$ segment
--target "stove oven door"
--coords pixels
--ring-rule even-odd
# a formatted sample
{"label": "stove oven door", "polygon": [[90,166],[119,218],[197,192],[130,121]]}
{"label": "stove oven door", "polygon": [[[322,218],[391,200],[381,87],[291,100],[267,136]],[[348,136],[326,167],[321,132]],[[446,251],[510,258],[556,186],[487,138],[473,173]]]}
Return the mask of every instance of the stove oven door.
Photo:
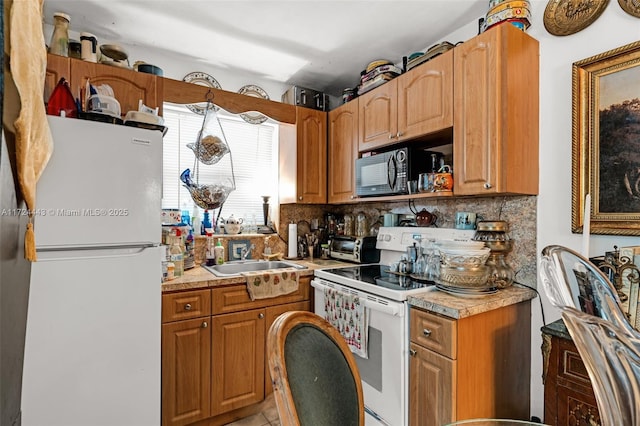
{"label": "stove oven door", "polygon": [[366,415],[365,426],[378,425],[398,426],[408,424],[408,307],[406,303],[389,300],[322,279],[315,278],[311,283],[315,290],[315,313],[324,317],[325,288],[331,288],[352,294],[359,294],[368,306],[369,324],[368,359],[362,358],[354,354],[362,380]]}

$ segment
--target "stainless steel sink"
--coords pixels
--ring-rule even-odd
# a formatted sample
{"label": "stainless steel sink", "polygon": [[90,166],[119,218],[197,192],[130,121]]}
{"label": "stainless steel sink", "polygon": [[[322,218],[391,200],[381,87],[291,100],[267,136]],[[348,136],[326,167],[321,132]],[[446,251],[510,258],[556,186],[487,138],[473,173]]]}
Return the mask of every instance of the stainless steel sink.
{"label": "stainless steel sink", "polygon": [[306,269],[308,267],[285,261],[273,261],[251,260],[246,261],[234,261],[219,265],[207,266],[203,264],[203,267],[218,277],[227,277],[240,275],[245,272],[264,271],[287,268]]}

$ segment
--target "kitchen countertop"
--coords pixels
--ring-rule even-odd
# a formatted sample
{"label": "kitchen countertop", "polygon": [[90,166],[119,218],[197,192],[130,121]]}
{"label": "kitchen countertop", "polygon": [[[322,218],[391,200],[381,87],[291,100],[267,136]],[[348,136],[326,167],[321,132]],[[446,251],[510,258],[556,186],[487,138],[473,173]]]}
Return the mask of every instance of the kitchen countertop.
{"label": "kitchen countertop", "polygon": [[[489,295],[469,297],[452,295],[438,290],[434,287],[431,291],[407,297],[409,304],[413,307],[420,308],[452,318],[459,319],[535,298],[537,296],[534,290],[516,284]],[[202,267],[198,266],[186,271],[183,276],[169,281],[163,282],[161,286],[163,292],[200,289],[240,284],[245,284],[247,279],[243,276],[225,277],[217,277]],[[320,259],[303,259],[299,260],[286,260],[294,263],[308,267],[299,271],[300,276],[312,276],[315,270],[330,267],[354,266],[350,263],[332,259],[328,260]]]}
{"label": "kitchen countertop", "polygon": [[409,304],[413,307],[420,308],[452,318],[459,319],[483,313],[484,312],[525,301],[535,298],[537,295],[535,291],[526,287],[515,284],[512,286],[499,290],[494,294],[468,297],[451,295],[435,288],[433,290],[420,294],[408,297]]}
{"label": "kitchen countertop", "polygon": [[[245,276],[223,277],[217,277],[203,267],[197,266],[196,267],[186,270],[183,276],[161,283],[162,293],[167,292],[198,289],[247,283]],[[309,269],[299,270],[300,276],[312,276],[315,269],[331,267],[349,266],[353,266],[353,263],[344,262],[337,260],[314,259],[312,262],[309,258],[299,260],[287,260],[287,261],[305,266]]]}

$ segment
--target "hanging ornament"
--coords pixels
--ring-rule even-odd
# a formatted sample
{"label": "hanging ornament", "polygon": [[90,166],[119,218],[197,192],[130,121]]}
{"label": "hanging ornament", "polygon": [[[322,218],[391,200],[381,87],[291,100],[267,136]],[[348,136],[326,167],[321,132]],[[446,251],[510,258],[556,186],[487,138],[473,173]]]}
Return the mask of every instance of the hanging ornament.
{"label": "hanging ornament", "polygon": [[[180,176],[180,180],[189,191],[194,203],[204,209],[212,209],[221,208],[229,195],[235,188],[235,180],[232,157],[223,129],[215,111],[212,107],[213,94],[209,91],[207,95],[207,106],[205,112],[202,126],[195,143],[186,144],[194,153],[194,163],[193,168],[184,170]],[[217,163],[228,153],[231,166],[231,176],[223,181],[203,185],[199,180],[200,163],[207,165],[212,165]]]}

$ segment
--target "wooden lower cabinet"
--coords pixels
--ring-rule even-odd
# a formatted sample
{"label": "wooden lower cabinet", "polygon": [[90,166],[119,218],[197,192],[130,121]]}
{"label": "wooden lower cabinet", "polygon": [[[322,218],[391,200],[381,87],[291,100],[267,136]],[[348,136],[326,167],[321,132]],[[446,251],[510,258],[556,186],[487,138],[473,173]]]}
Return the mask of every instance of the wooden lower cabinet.
{"label": "wooden lower cabinet", "polygon": [[198,425],[217,426],[232,422],[251,413],[257,403],[261,402],[272,390],[266,359],[266,336],[269,328],[279,314],[292,310],[310,310],[310,276],[300,277],[299,291],[270,299],[251,300],[244,284],[201,290],[190,290],[163,294],[162,355],[162,426]]}
{"label": "wooden lower cabinet", "polygon": [[600,418],[596,400],[586,368],[562,321],[559,320],[542,328],[543,346],[544,414],[544,423],[554,426],[593,426],[602,424]]}
{"label": "wooden lower cabinet", "polygon": [[530,404],[530,300],[459,319],[451,318],[413,307],[410,313],[410,330],[409,425],[414,426],[438,426],[460,420],[476,418],[505,418],[525,420],[529,418]]}
{"label": "wooden lower cabinet", "polygon": [[454,419],[455,393],[451,387],[455,381],[455,365],[454,361],[437,353],[422,347],[412,342],[410,346],[412,356],[410,360],[411,377],[410,382],[410,425],[442,425],[444,419]]}
{"label": "wooden lower cabinet", "polygon": [[258,309],[245,312],[221,315],[212,317],[213,328],[212,367],[212,398],[211,415],[213,416],[262,401],[264,397],[265,341],[265,309]]}
{"label": "wooden lower cabinet", "polygon": [[209,327],[209,317],[164,324],[162,329],[162,425],[185,425],[209,416],[210,411],[211,391],[211,333]]}

